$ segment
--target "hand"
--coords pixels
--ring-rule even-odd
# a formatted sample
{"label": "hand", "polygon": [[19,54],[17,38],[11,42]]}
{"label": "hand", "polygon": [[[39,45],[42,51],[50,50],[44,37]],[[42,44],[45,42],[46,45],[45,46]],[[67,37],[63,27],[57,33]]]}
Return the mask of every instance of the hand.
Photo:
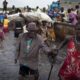
{"label": "hand", "polygon": [[17,59],[14,60],[15,64],[17,63]]}
{"label": "hand", "polygon": [[53,52],[49,52],[48,55],[49,60],[52,65],[54,61],[54,57]]}
{"label": "hand", "polygon": [[55,53],[51,51],[51,52],[48,53],[48,57],[51,64],[53,64],[55,62],[55,58],[57,54],[55,54]]}

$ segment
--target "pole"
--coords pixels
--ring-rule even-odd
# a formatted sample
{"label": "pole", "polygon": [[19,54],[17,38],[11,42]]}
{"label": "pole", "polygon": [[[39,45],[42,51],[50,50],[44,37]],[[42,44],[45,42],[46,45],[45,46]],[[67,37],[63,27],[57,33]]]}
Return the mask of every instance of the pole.
{"label": "pole", "polygon": [[51,73],[53,68],[53,64],[52,63],[51,67],[48,78],[48,80],[50,80]]}
{"label": "pole", "polygon": [[[48,78],[48,80],[50,80],[50,78],[53,67],[54,63],[53,65],[55,59],[56,59],[56,56],[55,56],[53,60],[52,58],[54,57],[50,58],[52,57],[50,55],[49,59],[51,63],[51,66]],[[58,48],[57,50],[56,48],[57,54],[56,55],[59,53],[59,50],[64,47],[65,43],[66,45],[68,41],[66,38],[64,41],[62,41]]]}

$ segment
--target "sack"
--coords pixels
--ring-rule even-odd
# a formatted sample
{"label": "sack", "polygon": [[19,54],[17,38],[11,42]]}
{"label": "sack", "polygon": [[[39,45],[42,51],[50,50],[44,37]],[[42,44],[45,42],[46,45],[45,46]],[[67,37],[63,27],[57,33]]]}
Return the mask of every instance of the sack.
{"label": "sack", "polygon": [[68,55],[64,62],[64,63],[61,68],[59,72],[59,77],[60,75],[61,80],[80,80],[80,53],[76,51],[73,55]]}

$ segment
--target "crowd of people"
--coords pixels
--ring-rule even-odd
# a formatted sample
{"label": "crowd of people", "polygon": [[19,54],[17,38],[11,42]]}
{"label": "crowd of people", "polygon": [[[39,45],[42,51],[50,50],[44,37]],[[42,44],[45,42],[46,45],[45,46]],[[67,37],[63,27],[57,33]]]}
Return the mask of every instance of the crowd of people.
{"label": "crowd of people", "polygon": [[77,6],[76,4],[75,8],[71,7],[67,9],[63,9],[65,8],[60,6],[60,2],[53,2],[51,6],[50,7],[49,12],[48,10],[48,15],[54,20],[58,21],[72,23],[70,24],[77,25],[78,24],[79,16],[80,11],[78,10],[80,9],[78,4]]}
{"label": "crowd of people", "polygon": [[[44,52],[43,53],[47,54],[49,56],[53,57],[53,48],[49,47],[46,43],[46,41],[53,42],[57,41],[56,40],[56,36],[55,31],[53,27],[53,24],[51,22],[45,21],[46,20],[40,22],[38,21],[32,21],[32,20],[28,22],[25,18],[23,18],[25,22],[25,24],[24,24],[26,27],[27,32],[23,32],[17,36],[18,38],[16,42],[17,42],[16,45],[16,49],[15,62],[16,64],[18,59],[20,64],[19,73],[19,80],[25,80],[27,74],[28,76],[32,75],[34,76],[34,80],[38,80],[39,76],[38,65],[38,56],[40,52],[40,50]],[[79,23],[80,25],[79,20],[79,5],[76,5],[75,8],[71,8],[65,11],[64,8],[65,7],[61,7],[60,2],[60,0],[56,2],[53,2],[48,11],[48,12],[45,11],[45,7],[43,10],[46,14],[48,14],[51,19],[56,22],[62,22],[71,23],[73,25],[77,26]],[[4,34],[9,31],[8,27],[9,25],[9,21],[6,15],[2,16],[0,16],[0,38],[2,42],[4,38]],[[3,11],[7,11],[7,6],[8,2],[5,0],[3,3]],[[21,14],[21,11],[18,7],[16,10],[15,9],[15,6],[13,6],[12,9],[14,12],[14,9],[16,14],[17,13],[20,12]],[[79,43],[80,39],[80,33],[78,36],[78,33],[76,39]],[[31,8],[27,7],[27,12],[30,12],[31,10]],[[76,28],[77,31],[80,30],[80,28]],[[37,7],[37,10],[39,10],[39,7]],[[23,29],[24,27],[20,25]],[[66,80],[70,80],[68,79],[63,79]],[[19,17],[21,17],[20,15]],[[73,54],[73,51],[72,52]]]}

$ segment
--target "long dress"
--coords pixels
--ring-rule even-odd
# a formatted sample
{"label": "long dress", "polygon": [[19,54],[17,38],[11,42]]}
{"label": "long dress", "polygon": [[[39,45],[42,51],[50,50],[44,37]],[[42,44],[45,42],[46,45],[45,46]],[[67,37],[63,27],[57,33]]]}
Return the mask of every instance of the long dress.
{"label": "long dress", "polygon": [[9,20],[8,19],[4,19],[4,24],[3,22],[4,30],[5,33],[9,31],[8,27],[9,27],[8,23],[9,25]]}

